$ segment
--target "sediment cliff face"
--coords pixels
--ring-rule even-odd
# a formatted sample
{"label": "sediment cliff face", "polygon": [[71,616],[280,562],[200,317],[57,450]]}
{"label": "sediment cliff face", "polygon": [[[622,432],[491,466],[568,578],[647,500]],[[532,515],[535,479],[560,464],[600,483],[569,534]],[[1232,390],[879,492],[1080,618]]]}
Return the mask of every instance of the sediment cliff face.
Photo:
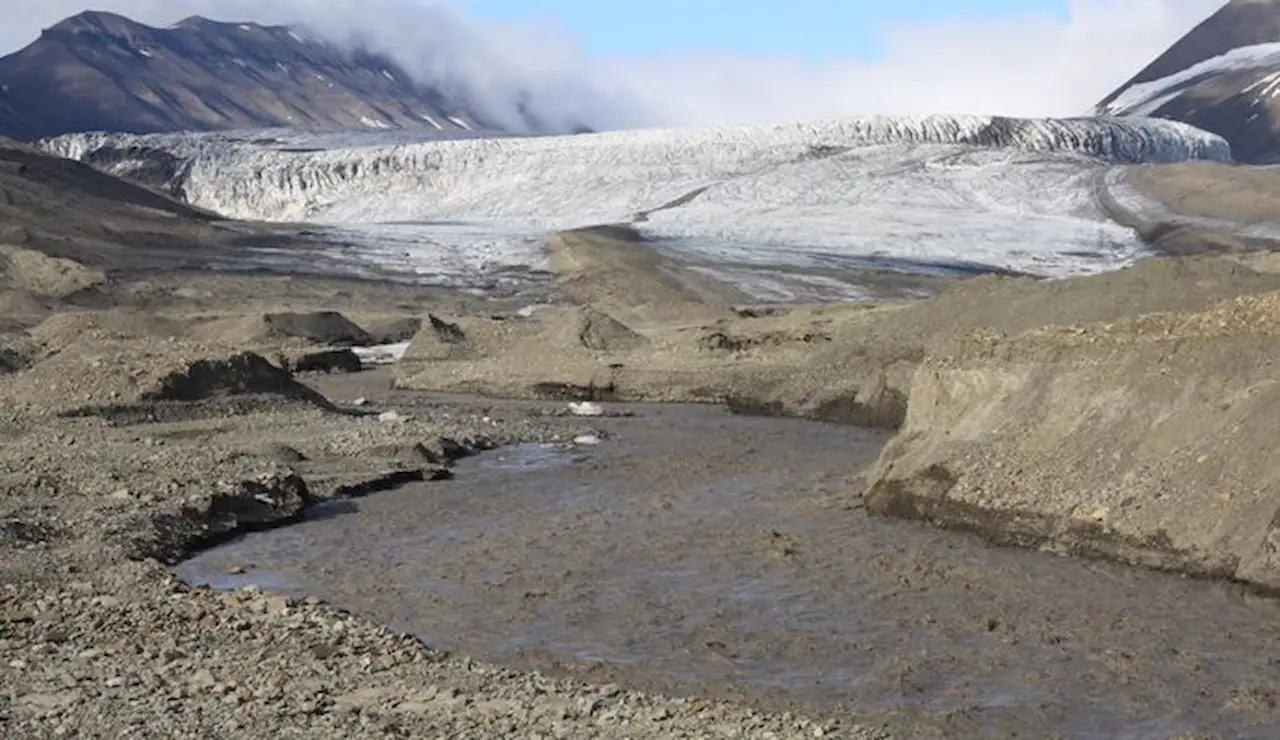
{"label": "sediment cliff face", "polygon": [[1280,372],[1274,351],[1280,335],[1280,292],[1234,299],[1201,311],[1141,315],[1114,322],[1043,328],[1012,336],[978,332],[936,348],[914,375],[905,423],[869,477],[867,507],[878,513],[926,520],[946,527],[976,531],[1000,542],[1098,556],[1200,575],[1231,578],[1270,588],[1280,588],[1280,458],[1273,450],[1280,428]]}

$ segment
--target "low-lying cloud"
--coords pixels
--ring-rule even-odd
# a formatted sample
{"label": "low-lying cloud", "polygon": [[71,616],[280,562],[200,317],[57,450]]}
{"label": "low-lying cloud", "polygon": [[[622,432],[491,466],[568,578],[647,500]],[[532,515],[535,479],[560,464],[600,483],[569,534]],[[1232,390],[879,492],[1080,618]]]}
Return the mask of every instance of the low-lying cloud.
{"label": "low-lying cloud", "polygon": [[[1022,116],[1065,116],[1081,114],[1222,4],[1222,0],[1072,0],[1067,18],[1027,15],[1002,19],[903,24],[880,29],[884,54],[878,60],[838,59],[814,62],[789,57],[737,56],[720,53],[666,55],[648,58],[590,57],[560,28],[475,21],[446,1],[424,0],[97,0],[96,9],[111,10],[152,25],[167,25],[193,13],[219,20],[305,25],[323,35],[344,42],[357,38],[372,48],[387,53],[410,72],[456,96],[465,96],[498,120],[517,122],[516,103],[525,92],[536,115],[561,126],[580,121],[599,128],[684,124],[746,123],[870,114],[986,113]],[[82,3],[62,0],[7,0],[0,40],[0,54],[13,51],[34,39],[42,29],[86,8]]]}

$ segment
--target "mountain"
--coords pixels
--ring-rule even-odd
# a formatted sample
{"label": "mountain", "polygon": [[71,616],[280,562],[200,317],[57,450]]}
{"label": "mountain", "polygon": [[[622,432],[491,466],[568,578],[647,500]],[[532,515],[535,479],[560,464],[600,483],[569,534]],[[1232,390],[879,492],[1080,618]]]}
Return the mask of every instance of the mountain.
{"label": "mountain", "polygon": [[[22,139],[44,138],[72,132],[99,130],[145,133],[286,127],[318,130],[411,128],[463,134],[473,130],[501,131],[503,127],[464,101],[415,80],[389,58],[366,50],[349,50],[287,27],[217,22],[194,16],[167,28],[153,28],[109,12],[84,12],[52,26],[30,45],[0,60],[0,133]],[[524,126],[531,132],[546,132],[546,127],[525,112]]]}
{"label": "mountain", "polygon": [[1280,0],[1232,0],[1213,15],[1201,23],[1130,80],[1101,101],[1093,112],[1098,115],[1151,116],[1178,120],[1218,134],[1230,142],[1235,160],[1246,163],[1267,164],[1280,162]]}

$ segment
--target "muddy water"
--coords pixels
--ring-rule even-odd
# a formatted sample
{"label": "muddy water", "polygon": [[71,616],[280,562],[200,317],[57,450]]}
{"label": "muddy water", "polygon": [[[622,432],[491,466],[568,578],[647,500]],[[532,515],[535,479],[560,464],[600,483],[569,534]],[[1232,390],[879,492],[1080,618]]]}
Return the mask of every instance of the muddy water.
{"label": "muddy water", "polygon": [[864,719],[884,720],[917,736],[1162,738],[1192,732],[1225,737],[1280,737],[1280,609],[1229,587],[1038,553],[988,548],[973,539],[864,515],[851,491],[885,439],[865,430],[788,420],[733,417],[713,408],[643,407],[635,418],[600,420],[605,442],[567,452],[533,446],[496,451],[458,464],[456,480],[409,487],[322,512],[297,526],[253,535],[199,556],[181,567],[185,580],[229,588],[248,584],[315,596],[422,636],[435,646],[517,666],[550,669],[670,691],[745,697],[758,702],[852,709]]}

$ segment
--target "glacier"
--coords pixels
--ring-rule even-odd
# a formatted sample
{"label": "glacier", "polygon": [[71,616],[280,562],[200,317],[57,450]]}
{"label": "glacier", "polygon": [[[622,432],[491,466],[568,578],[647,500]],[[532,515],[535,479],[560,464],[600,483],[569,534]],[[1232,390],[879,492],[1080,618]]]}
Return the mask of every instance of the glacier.
{"label": "glacier", "polygon": [[182,164],[169,173],[188,202],[234,218],[318,224],[331,231],[351,260],[429,280],[468,283],[496,270],[546,267],[540,244],[547,231],[625,222],[673,252],[691,257],[705,270],[722,263],[726,278],[744,266],[855,267],[904,264],[989,268],[1054,277],[1116,269],[1140,255],[1144,247],[1134,232],[1109,221],[1094,200],[1097,174],[1127,164],[1232,159],[1223,138],[1177,122],[1139,118],[1024,119],[942,115],[919,117],[874,117],[768,125],[616,131],[570,136],[408,138],[403,132],[340,134],[74,134],[41,142],[45,149],[66,157],[107,162],[105,169],[122,174],[144,170],[146,158],[160,151]]}

